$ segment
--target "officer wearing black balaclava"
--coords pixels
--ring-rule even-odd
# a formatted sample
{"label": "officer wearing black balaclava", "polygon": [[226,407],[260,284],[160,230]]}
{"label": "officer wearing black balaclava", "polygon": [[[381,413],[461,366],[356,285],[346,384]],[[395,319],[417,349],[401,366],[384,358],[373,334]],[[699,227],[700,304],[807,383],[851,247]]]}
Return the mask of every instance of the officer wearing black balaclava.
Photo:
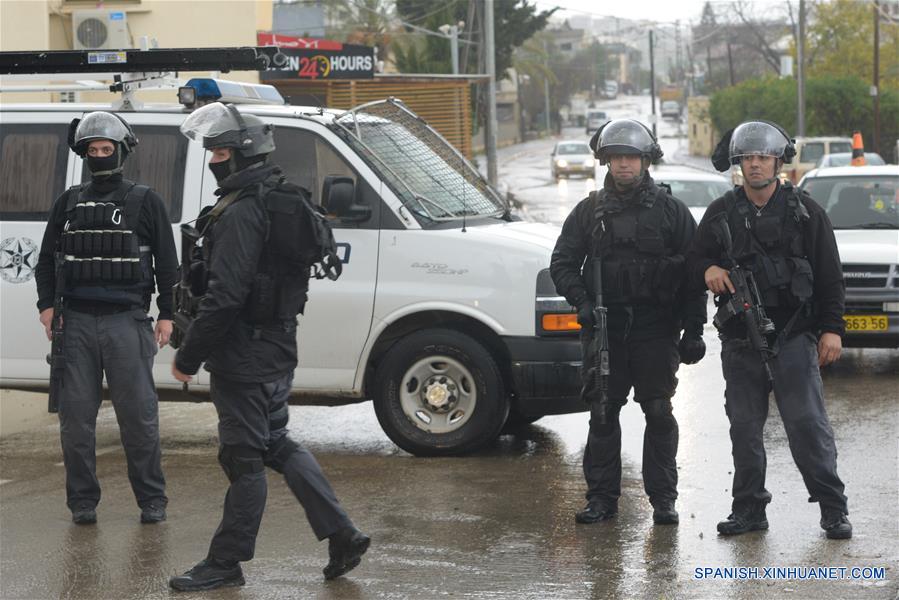
{"label": "officer wearing black balaclava", "polygon": [[[100,492],[95,465],[95,425],[102,397],[102,382],[104,374],[119,425],[128,465],[129,479],[145,524],[165,520],[167,500],[161,462],[157,401],[152,366],[157,347],[167,344],[172,331],[172,287],[176,279],[177,260],[171,225],[163,200],[149,187],[131,182],[123,177],[128,158],[139,142],[128,124],[116,114],[99,111],[71,121],[68,144],[87,164],[91,179],[64,192],[52,205],[36,271],[39,316],[49,339],[56,295],[61,295],[64,301],[65,369],[59,406],[60,431],[66,475],[67,504],[76,524],[95,524]],[[158,289],[158,320],[154,329],[148,313],[155,284]],[[58,269],[62,269],[63,289],[56,289]]]}
{"label": "officer wearing black balaclava", "polygon": [[653,182],[648,172],[650,164],[660,159],[663,153],[647,127],[629,118],[607,122],[594,136],[590,143],[596,157],[609,168],[603,187],[578,204],[566,220],[552,255],[550,270],[556,288],[578,312],[585,365],[592,364],[593,304],[598,282],[592,281],[593,261],[602,261],[602,292],[608,312],[610,373],[607,408],[593,402],[583,465],[587,487],[587,506],[576,514],[577,523],[593,523],[616,516],[621,487],[621,431],[618,414],[632,388],[646,419],[643,456],[644,487],[652,505],[655,524],[676,524],[678,424],[672,412],[671,399],[676,390],[678,363],[692,364],[704,357],[703,326],[706,319],[706,294],[701,288],[688,289],[684,284],[684,256],[697,226],[685,205]]}
{"label": "officer wearing black balaclava", "polygon": [[205,590],[245,584],[240,562],[252,560],[266,499],[266,466],[282,474],[303,509],[318,540],[329,539],[329,561],[323,572],[326,580],[341,576],[358,565],[371,540],[353,525],[312,454],[287,436],[288,401],[297,360],[297,316],[305,304],[309,269],[296,269],[285,259],[270,209],[276,197],[289,206],[292,194],[307,193],[299,188],[285,188],[280,169],[267,160],[275,147],[272,127],[253,115],[241,114],[234,106],[215,103],[200,108],[188,117],[180,129],[190,139],[201,142],[211,154],[209,166],[219,185],[217,204],[200,218],[208,281],[198,312],[179,347],[171,372],[179,381],[188,382],[204,362],[210,376],[211,395],[219,416],[219,461],[230,483],[226,496],[222,520],[214,535],[205,559],[182,575],[170,579],[170,586],[179,591]]}
{"label": "officer wearing black balaclava", "polygon": [[845,293],[840,259],[833,230],[825,211],[804,192],[777,178],[784,163],[790,163],[796,151],[792,139],[778,124],[762,121],[748,121],[725,133],[712,155],[712,163],[720,172],[739,165],[745,182],[711,203],[704,215],[687,258],[690,278],[726,302],[735,291],[728,272],[734,267],[722,243],[724,230],[729,231],[733,249],[729,254],[754,276],[761,302],[772,325],[766,334],[768,365],[774,380],[770,382],[757,349],[747,341],[747,323],[740,316],[717,322],[722,343],[722,363],[725,382],[726,413],[730,423],[734,467],[732,513],[716,527],[721,535],[733,535],[768,528],[766,506],[773,498],[765,487],[766,464],[763,431],[768,412],[770,391],[774,393],[793,455],[809,494],[809,501],[819,503],[821,515],[820,525],[828,538],[843,539],[852,537],[844,486],[837,473],[834,435],[825,410],[820,367],[836,361],[840,357]]}

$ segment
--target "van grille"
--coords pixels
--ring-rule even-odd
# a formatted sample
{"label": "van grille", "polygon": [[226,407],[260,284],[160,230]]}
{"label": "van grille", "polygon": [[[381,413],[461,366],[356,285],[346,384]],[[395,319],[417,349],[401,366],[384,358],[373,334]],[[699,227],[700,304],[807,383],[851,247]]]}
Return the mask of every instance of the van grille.
{"label": "van grille", "polygon": [[887,288],[891,282],[895,288],[896,281],[889,281],[896,278],[891,276],[891,265],[873,264],[843,264],[843,273],[845,284],[847,288]]}

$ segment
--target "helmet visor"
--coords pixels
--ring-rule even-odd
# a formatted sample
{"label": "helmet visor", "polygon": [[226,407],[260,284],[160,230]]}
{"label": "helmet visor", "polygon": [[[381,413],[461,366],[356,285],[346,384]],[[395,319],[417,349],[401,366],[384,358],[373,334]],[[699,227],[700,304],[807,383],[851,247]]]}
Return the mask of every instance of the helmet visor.
{"label": "helmet visor", "polygon": [[74,138],[75,144],[100,139],[107,139],[116,142],[122,142],[128,137],[130,132],[123,122],[115,116],[107,112],[100,111],[91,113],[84,117],[80,122],[77,127]]}
{"label": "helmet visor", "polygon": [[240,127],[235,118],[224,104],[216,102],[202,107],[190,114],[180,127],[182,134],[192,140],[204,143],[205,147],[211,147],[205,141],[219,137],[226,138],[222,134],[230,132],[234,132],[236,140]]}
{"label": "helmet visor", "polygon": [[778,129],[769,124],[760,122],[750,122],[739,125],[732,134],[729,150],[730,159],[735,162],[744,156],[758,155],[762,156],[783,157],[788,141]]}
{"label": "helmet visor", "polygon": [[654,142],[649,132],[638,122],[628,119],[624,119],[611,122],[605,126],[600,137],[599,150],[604,153],[635,154],[647,154],[651,152]]}

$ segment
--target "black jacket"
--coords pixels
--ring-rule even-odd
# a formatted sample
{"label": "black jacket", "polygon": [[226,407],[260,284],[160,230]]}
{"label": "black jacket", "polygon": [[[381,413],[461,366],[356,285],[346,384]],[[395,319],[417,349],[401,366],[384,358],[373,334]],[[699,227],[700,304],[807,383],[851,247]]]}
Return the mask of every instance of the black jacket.
{"label": "black jacket", "polygon": [[275,380],[293,371],[297,364],[296,325],[279,327],[253,327],[242,315],[248,301],[266,242],[266,212],[255,193],[257,186],[279,170],[274,165],[242,170],[224,180],[217,193],[221,199],[233,191],[242,190],[238,198],[223,211],[206,233],[206,243],[212,245],[208,266],[209,276],[207,292],[200,303],[198,311],[175,358],[175,366],[184,374],[195,374],[205,360],[207,371],[225,378],[243,382],[266,382]]}
{"label": "black jacket", "polygon": [[[173,307],[173,287],[177,279],[177,256],[172,231],[172,225],[161,197],[151,189],[147,194],[142,204],[137,227],[137,235],[142,239],[149,240],[154,263],[153,268],[158,294],[157,298],[158,318],[171,320]],[[37,308],[41,311],[54,306],[56,278],[54,257],[66,220],[65,210],[68,190],[54,201],[45,230],[35,274],[38,295]],[[99,178],[91,183],[99,193],[108,193],[119,187],[124,179],[118,174],[104,178]]]}
{"label": "black jacket", "polygon": [[[824,210],[808,196],[802,194],[801,201],[810,216],[803,230],[803,240],[807,259],[811,265],[814,279],[811,314],[800,316],[792,329],[792,334],[808,331],[817,332],[831,332],[842,336],[845,330],[845,324],[843,320],[845,289],[840,258],[832,226]],[[704,272],[713,265],[728,268],[723,249],[717,239],[711,225],[725,210],[724,197],[714,200],[705,212],[687,256],[688,273],[694,285],[704,285]],[[776,325],[778,333],[782,330],[795,311],[788,308],[770,307],[765,310]],[[779,182],[765,211],[785,211],[785,189]],[[741,326],[724,332],[729,337],[745,337],[745,329]],[[744,189],[740,186],[734,190],[737,202],[749,202]]]}
{"label": "black jacket", "polygon": [[[586,301],[593,302],[583,271],[585,260],[594,254],[595,239],[592,233],[596,225],[596,194],[592,194],[577,205],[567,218],[552,254],[550,271],[557,290],[574,307]],[[673,334],[687,328],[700,331],[706,320],[706,295],[703,288],[688,288],[682,285],[674,307],[635,305],[628,308],[615,306],[609,308],[609,329],[613,332],[627,332],[630,339],[643,339]],[[667,194],[659,195],[659,188],[647,173],[633,192],[623,194],[614,187],[611,177],[607,173],[604,188],[610,202],[626,206],[652,199],[665,202],[661,234],[667,245],[682,256],[691,243],[696,226],[691,214],[684,204]]]}

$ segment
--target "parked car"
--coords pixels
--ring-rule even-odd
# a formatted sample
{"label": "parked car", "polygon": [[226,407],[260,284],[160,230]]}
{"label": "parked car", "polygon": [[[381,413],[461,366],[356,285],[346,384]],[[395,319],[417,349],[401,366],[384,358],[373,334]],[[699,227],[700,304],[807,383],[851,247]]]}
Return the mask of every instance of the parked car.
{"label": "parked car", "polygon": [[807,172],[815,167],[819,159],[826,154],[842,153],[851,152],[852,148],[852,140],[847,137],[799,137],[795,139],[796,155],[791,163],[784,165],[784,177],[797,184]]}
{"label": "parked car", "polygon": [[[821,157],[816,164],[816,169],[844,166],[850,166],[852,157],[852,152],[841,152],[837,153],[826,154]],[[872,152],[864,152],[866,164],[870,166],[880,166],[886,164],[884,160],[879,154]]]}
{"label": "parked car", "polygon": [[592,178],[595,174],[595,159],[587,143],[579,140],[559,141],[553,149],[551,156],[551,170],[552,178],[556,180],[563,176],[577,174]]}
{"label": "parked car", "polygon": [[662,183],[670,186],[672,195],[686,204],[698,224],[706,209],[712,201],[721,196],[732,188],[727,178],[718,174],[680,165],[670,165],[666,164],[652,167],[651,174],[656,183]]}
{"label": "parked car", "polygon": [[846,287],[846,333],[843,342],[846,347],[899,347],[899,166],[882,166],[837,167],[812,170],[802,180],[800,187],[825,209],[834,228],[843,267],[843,274]]}
{"label": "parked car", "polygon": [[588,136],[597,130],[605,123],[609,120],[609,119],[605,111],[591,109],[587,111],[586,128],[586,133]]}
{"label": "parked car", "polygon": [[681,115],[681,109],[680,104],[676,101],[670,100],[662,102],[661,107],[661,115],[663,119],[678,119]]}
{"label": "parked car", "polygon": [[[344,270],[338,281],[310,280],[309,302],[299,320],[299,362],[293,381],[293,396],[337,405],[372,399],[381,428],[399,447],[418,455],[467,453],[496,439],[507,420],[530,422],[543,415],[582,411],[588,407],[579,399],[581,349],[574,309],[558,296],[547,269],[560,228],[513,218],[503,200],[463,156],[397,99],[372,102],[348,111],[278,104],[243,104],[231,97],[239,110],[273,124],[276,147],[271,157],[290,181],[309,190],[312,202],[328,213]],[[84,160],[70,152],[66,143],[69,121],[93,110],[111,110],[110,105],[3,103],[0,107],[0,213],[3,235],[0,257],[0,347],[0,387],[48,388],[47,342],[37,322],[34,269],[51,203],[64,189],[90,178]],[[210,153],[178,132],[189,108],[176,104],[151,104],[123,114],[141,141],[123,174],[152,186],[165,199],[174,234],[215,201],[216,182],[206,166]],[[171,376],[172,350],[164,347],[155,360],[154,377],[163,399],[182,398],[181,385]],[[190,81],[207,96],[228,85],[253,100],[275,88],[203,79]],[[209,386],[209,375],[201,369],[192,388],[201,395]]]}

